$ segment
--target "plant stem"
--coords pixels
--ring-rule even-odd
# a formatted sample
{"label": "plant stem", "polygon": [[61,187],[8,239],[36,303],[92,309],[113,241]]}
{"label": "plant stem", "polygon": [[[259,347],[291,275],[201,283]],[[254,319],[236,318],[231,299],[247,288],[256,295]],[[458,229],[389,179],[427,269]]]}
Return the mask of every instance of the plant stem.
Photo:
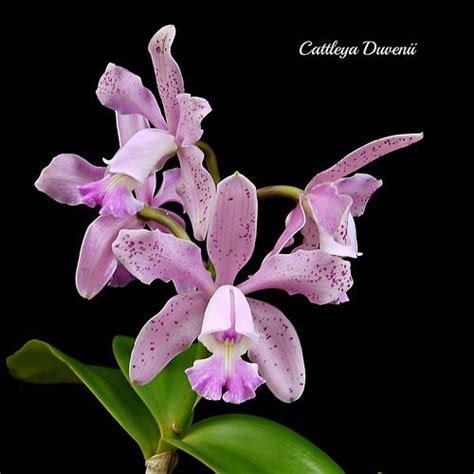
{"label": "plant stem", "polygon": [[219,170],[216,156],[212,148],[204,141],[200,140],[196,144],[204,153],[204,157],[207,168],[216,185],[221,181],[221,178]]}
{"label": "plant stem", "polygon": [[150,207],[145,207],[137,213],[138,217],[143,219],[157,222],[167,227],[176,237],[187,240],[191,240],[189,236],[186,232],[184,228],[165,211],[157,209]]}
{"label": "plant stem", "polygon": [[268,186],[257,190],[257,195],[259,199],[278,198],[288,198],[298,202],[300,195],[305,191],[296,187],[284,185],[276,185],[274,186]]}

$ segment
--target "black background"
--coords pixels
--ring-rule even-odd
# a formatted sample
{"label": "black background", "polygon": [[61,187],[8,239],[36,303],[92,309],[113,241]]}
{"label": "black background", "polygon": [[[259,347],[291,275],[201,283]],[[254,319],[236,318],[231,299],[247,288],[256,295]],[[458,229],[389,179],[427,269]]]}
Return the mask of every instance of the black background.
{"label": "black background", "polygon": [[[20,210],[4,217],[8,243],[3,246],[4,273],[11,285],[4,297],[2,359],[31,338],[43,339],[85,362],[112,366],[111,340],[114,334],[136,335],[143,323],[158,311],[174,291],[160,282],[146,287],[135,282],[124,290],[106,289],[90,302],[81,299],[74,288],[75,265],[83,233],[97,212],[84,207],[67,208],[36,192],[32,183],[56,153],[75,152],[98,164],[102,156],[111,157],[117,146],[113,113],[99,104],[94,93],[98,78],[110,60],[142,76],[145,85],[155,91],[153,71],[146,47],[155,30],[170,22],[178,27],[173,53],[183,72],[187,92],[207,98],[214,109],[204,124],[205,138],[215,149],[224,176],[238,169],[258,185],[292,184],[302,188],[311,177],[362,144],[390,134],[425,131],[424,141],[385,157],[363,169],[385,181],[357,222],[361,257],[353,263],[354,286],[347,305],[316,307],[301,298],[267,290],[259,296],[283,309],[300,333],[307,366],[307,386],[302,398],[290,406],[277,401],[264,386],[255,399],[239,407],[203,401],[197,410],[196,419],[227,412],[252,413],[278,421],[303,434],[334,458],[348,473],[461,472],[467,445],[463,442],[468,410],[466,327],[463,316],[444,304],[449,281],[460,277],[445,270],[449,256],[442,250],[445,229],[438,204],[443,190],[433,191],[440,179],[441,162],[452,158],[438,153],[434,91],[438,109],[446,97],[448,60],[437,39],[427,31],[421,16],[412,11],[392,9],[373,17],[330,14],[295,7],[261,14],[231,6],[190,10],[184,7],[143,6],[138,3],[129,9],[116,5],[88,11],[72,5],[50,11],[32,9],[17,29],[7,53],[12,82],[4,91],[4,101],[14,100],[13,126],[21,124],[22,134],[6,137],[14,146],[10,156],[9,202]],[[79,386],[30,386],[9,378],[2,363],[1,371],[4,394],[2,430],[5,437],[0,460],[1,474],[30,472],[143,472],[141,455],[135,445],[88,392]],[[306,38],[318,43],[335,40],[351,46],[367,39],[394,45],[419,43],[416,57],[301,58],[296,51]],[[282,201],[261,202],[257,253],[246,271],[253,272],[282,228],[291,203]],[[207,472],[197,462],[183,455],[177,472]],[[20,13],[10,19],[19,25]]]}

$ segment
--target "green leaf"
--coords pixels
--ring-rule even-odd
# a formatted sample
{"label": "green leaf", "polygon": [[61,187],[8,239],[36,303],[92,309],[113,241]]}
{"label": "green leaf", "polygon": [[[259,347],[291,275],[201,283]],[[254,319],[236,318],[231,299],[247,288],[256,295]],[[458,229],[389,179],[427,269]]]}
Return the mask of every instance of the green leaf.
{"label": "green leaf", "polygon": [[[195,344],[186,351],[174,358],[151,382],[144,386],[132,385],[136,392],[148,408],[159,424],[162,433],[169,433],[172,429],[172,425],[184,414],[193,409],[198,400],[198,396],[191,388],[184,370],[192,366],[197,352],[201,349],[198,344]],[[132,338],[121,336],[115,336],[113,343],[114,355],[125,377],[129,380],[128,374],[130,357],[134,342]],[[186,428],[192,422],[190,417],[182,428]]]}
{"label": "green leaf", "polygon": [[215,471],[222,474],[244,473],[273,474],[301,473],[328,474],[339,474],[343,473],[342,469],[323,452],[303,437],[291,430],[275,422],[254,416],[244,415],[225,415],[210,418],[195,424],[181,439],[175,438],[166,438],[167,442],[181,449],[199,460]]}
{"label": "green leaf", "polygon": [[159,428],[147,408],[136,394],[120,371],[115,369],[84,364],[58,350],[54,347],[40,340],[30,340],[20,350],[7,358],[7,365],[11,375],[20,380],[27,382],[44,384],[61,383],[83,383],[90,390],[131,437],[137,442],[146,459],[155,453],[160,437]]}

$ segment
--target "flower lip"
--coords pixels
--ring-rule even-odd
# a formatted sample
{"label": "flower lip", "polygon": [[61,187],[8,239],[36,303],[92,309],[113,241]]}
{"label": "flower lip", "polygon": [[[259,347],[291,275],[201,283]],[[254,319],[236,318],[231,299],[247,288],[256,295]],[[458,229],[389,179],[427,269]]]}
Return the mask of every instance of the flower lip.
{"label": "flower lip", "polygon": [[137,185],[137,181],[127,175],[117,174],[109,174],[102,179],[77,187],[82,197],[82,202],[90,207],[101,206],[100,214],[105,215],[112,215],[116,217],[123,217],[136,214],[145,205],[133,196],[132,191]]}

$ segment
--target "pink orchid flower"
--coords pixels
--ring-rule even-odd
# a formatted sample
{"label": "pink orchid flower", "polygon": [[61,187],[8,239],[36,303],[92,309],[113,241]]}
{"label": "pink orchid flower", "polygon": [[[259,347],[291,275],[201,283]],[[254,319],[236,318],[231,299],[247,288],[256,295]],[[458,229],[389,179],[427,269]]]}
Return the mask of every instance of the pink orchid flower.
{"label": "pink orchid flower", "polygon": [[[171,298],[160,312],[146,323],[135,342],[130,364],[130,378],[136,384],[146,384],[154,377],[177,355],[188,348],[197,337],[212,353],[209,358],[197,361],[186,371],[193,389],[205,398],[240,403],[255,396],[255,389],[265,381],[277,398],[289,403],[300,397],[305,384],[305,371],[301,346],[294,327],[282,312],[270,304],[248,297],[249,293],[268,288],[280,289],[292,294],[303,294],[314,304],[325,304],[337,299],[349,289],[352,283],[349,263],[319,250],[299,250],[291,254],[276,254],[267,258],[256,273],[238,285],[234,283],[237,275],[252,256],[255,244],[257,220],[257,198],[255,186],[243,176],[237,173],[219,183],[210,219],[207,243],[207,252],[215,267],[217,277],[214,281],[202,261],[200,248],[196,244],[161,232],[140,230],[123,230],[113,245],[113,249],[120,262],[137,278],[148,285],[157,278],[166,281],[185,281],[197,290],[179,294]],[[252,364],[241,358],[247,352]]]}
{"label": "pink orchid flower", "polygon": [[[79,257],[76,274],[76,284],[79,294],[87,299],[94,297],[108,284],[115,287],[125,286],[133,277],[117,260],[112,251],[112,244],[121,229],[136,229],[143,228],[146,224],[153,229],[157,228],[164,232],[170,232],[167,228],[155,222],[148,222],[133,215],[122,217],[116,217],[112,215],[101,215],[89,225],[84,236]],[[80,156],[72,154],[62,154],[55,157],[49,165],[43,170],[35,184],[37,188],[58,202],[73,206],[82,204],[82,197],[78,187],[82,184],[103,177],[106,172],[106,168],[92,165]],[[180,179],[180,170],[176,168],[164,172],[162,185],[155,195],[155,176],[151,176],[136,192],[138,198],[148,205],[157,208],[169,202],[176,202],[182,204],[180,197],[176,193],[175,188]],[[181,217],[170,211],[161,209],[183,226],[186,225]],[[129,122],[126,117],[118,116],[118,124]],[[123,132],[123,126],[120,134],[120,142],[129,138]]]}
{"label": "pink orchid flower", "polygon": [[[155,97],[151,91],[143,86],[140,77],[121,67],[109,63],[99,82],[97,96],[103,105],[121,114],[130,117],[129,126],[141,128],[116,154],[108,163],[107,173],[102,179],[88,183],[80,187],[83,202],[91,206],[100,205],[102,214],[111,214],[117,216],[133,215],[145,204],[133,195],[132,191],[143,185],[147,178],[162,167],[177,152],[181,170],[181,177],[176,187],[183,203],[185,211],[189,214],[196,239],[203,240],[206,234],[210,212],[210,204],[215,194],[215,186],[211,176],[202,165],[204,154],[195,144],[202,137],[201,121],[211,110],[208,102],[204,99],[184,93],[184,82],[179,68],[171,54],[171,48],[175,35],[175,27],[170,25],[159,30],[150,41],[149,50],[155,70],[159,93],[166,116],[165,120]],[[149,128],[150,123],[156,128]]]}
{"label": "pink orchid flower", "polygon": [[[300,231],[303,236],[303,243],[294,249],[320,249],[331,255],[356,258],[359,254],[354,217],[361,216],[364,212],[367,202],[375,191],[382,185],[382,181],[377,179],[370,175],[358,173],[352,176],[346,177],[380,157],[391,152],[410,145],[418,141],[424,136],[420,134],[395,135],[373,141],[357,149],[328,169],[319,173],[310,181],[301,195],[295,209],[287,216],[285,229],[269,255],[277,254],[285,247],[292,244],[294,235]],[[347,297],[343,294],[342,301],[346,301]]]}

